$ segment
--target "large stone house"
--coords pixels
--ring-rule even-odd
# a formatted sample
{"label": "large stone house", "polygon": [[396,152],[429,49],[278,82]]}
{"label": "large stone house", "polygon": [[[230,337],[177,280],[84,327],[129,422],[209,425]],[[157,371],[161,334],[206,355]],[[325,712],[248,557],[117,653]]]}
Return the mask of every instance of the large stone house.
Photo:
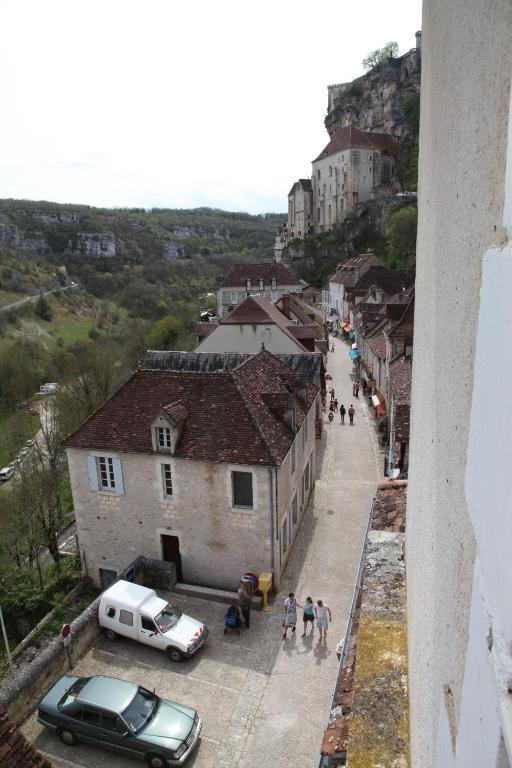
{"label": "large stone house", "polygon": [[313,220],[314,232],[330,231],[334,225],[339,224],[350,214],[354,214],[358,203],[380,197],[390,196],[401,191],[401,187],[395,175],[396,140],[386,133],[372,133],[360,131],[353,124],[337,131],[316,159],[312,161],[312,189],[314,213]]}
{"label": "large stone house", "polygon": [[319,389],[265,350],[230,371],[204,372],[141,368],[94,414],[65,440],[76,516],[77,532],[84,570],[97,586],[108,584],[138,555],[175,562],[179,581],[233,590],[244,571],[271,571],[278,585],[307,505],[315,477],[315,425],[320,412]]}
{"label": "large stone house", "polygon": [[[291,317],[290,302],[289,297],[282,297],[288,309],[288,316],[263,296],[255,295],[244,299],[241,304],[218,323],[198,323],[196,327],[199,342],[194,351],[198,352],[245,353],[255,354],[263,348],[275,354],[296,354],[323,351],[323,347],[317,348],[317,342],[323,341],[324,332],[322,327],[305,316],[306,323],[300,322]],[[296,306],[298,313],[301,307]]]}
{"label": "large stone house", "polygon": [[287,234],[289,238],[302,238],[313,231],[313,197],[311,179],[300,179],[294,183],[288,195],[288,209]]}
{"label": "large stone house", "polygon": [[345,293],[346,289],[354,287],[362,276],[371,266],[379,264],[379,260],[372,251],[364,254],[359,254],[350,258],[345,262],[338,265],[336,271],[329,279],[322,291],[322,301],[325,309],[326,319],[333,324],[333,329],[338,329],[345,316]]}
{"label": "large stone house", "polygon": [[300,293],[302,289],[301,282],[288,267],[281,263],[258,263],[256,264],[234,264],[219,284],[217,291],[217,310],[219,317],[223,317],[237,307],[247,296],[256,295],[261,295],[274,302],[284,294],[291,293]]}

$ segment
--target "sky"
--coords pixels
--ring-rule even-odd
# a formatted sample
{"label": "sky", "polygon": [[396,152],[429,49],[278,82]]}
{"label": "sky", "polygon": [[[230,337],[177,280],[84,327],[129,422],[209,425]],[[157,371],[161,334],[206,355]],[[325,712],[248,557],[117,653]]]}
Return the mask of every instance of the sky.
{"label": "sky", "polygon": [[361,61],[371,51],[394,39],[403,53],[415,46],[415,31],[421,28],[421,0],[366,0],[354,3],[346,0],[261,0],[257,3],[221,0],[5,0],[0,4],[2,96],[0,127],[0,198],[19,198],[112,207],[159,207],[182,208],[205,206],[255,213],[286,211],[288,191],[295,179],[311,175],[311,161],[329,140],[323,124],[327,106],[327,84],[349,81],[363,73]]}

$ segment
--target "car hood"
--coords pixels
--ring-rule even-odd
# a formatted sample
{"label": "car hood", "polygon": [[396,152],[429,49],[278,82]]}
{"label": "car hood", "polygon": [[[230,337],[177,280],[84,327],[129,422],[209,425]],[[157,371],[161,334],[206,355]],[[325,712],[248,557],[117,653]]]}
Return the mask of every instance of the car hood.
{"label": "car hood", "polygon": [[173,702],[165,700],[161,700],[158,707],[157,713],[143,729],[137,733],[137,738],[172,749],[177,749],[189,734],[193,726],[196,711]]}
{"label": "car hood", "polygon": [[202,627],[204,631],[205,624],[185,614],[182,614],[180,619],[176,625],[164,634],[165,639],[174,640],[179,642],[186,646],[191,642],[195,641],[198,637],[193,637],[199,632]]}

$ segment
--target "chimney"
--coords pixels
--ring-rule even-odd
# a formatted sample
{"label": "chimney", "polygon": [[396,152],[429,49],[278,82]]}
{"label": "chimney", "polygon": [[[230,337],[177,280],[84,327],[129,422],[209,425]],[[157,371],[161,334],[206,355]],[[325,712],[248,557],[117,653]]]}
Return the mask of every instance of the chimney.
{"label": "chimney", "polygon": [[291,314],[290,309],[290,296],[288,295],[283,295],[282,300],[282,307],[283,307],[282,311],[285,316],[289,319]]}
{"label": "chimney", "polygon": [[295,433],[295,397],[293,393],[289,393],[287,405],[284,414],[284,421],[290,430]]}
{"label": "chimney", "polygon": [[419,51],[421,51],[421,31],[417,31],[415,34],[416,42],[416,49]]}

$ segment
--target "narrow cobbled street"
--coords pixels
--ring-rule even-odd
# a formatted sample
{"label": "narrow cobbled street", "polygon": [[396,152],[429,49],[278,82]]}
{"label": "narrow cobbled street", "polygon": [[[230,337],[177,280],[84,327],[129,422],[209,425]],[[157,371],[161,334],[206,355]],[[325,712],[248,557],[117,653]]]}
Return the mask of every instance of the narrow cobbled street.
{"label": "narrow cobbled street", "polygon": [[[326,438],[323,442],[323,454],[319,458],[315,491],[306,514],[267,628],[269,655],[273,660],[272,668],[262,673],[251,672],[250,710],[245,734],[239,732],[233,740],[228,733],[218,752],[219,766],[242,766],[246,768],[313,766],[318,764],[319,750],[330,707],[337,669],[336,647],[346,627],[371,504],[382,469],[382,456],[378,449],[369,408],[363,400],[352,397],[351,363],[346,342],[331,338],[335,351],[329,353],[328,372],[337,398],[347,409],[352,402],[356,410],[354,426],[341,425],[338,412],[330,424],[324,413]],[[318,643],[318,633],[301,638],[303,627],[301,610],[296,632],[284,642],[281,638],[281,603],[290,591],[294,591],[300,603],[309,595],[316,601],[319,597],[331,608],[333,620],[325,642]]]}

